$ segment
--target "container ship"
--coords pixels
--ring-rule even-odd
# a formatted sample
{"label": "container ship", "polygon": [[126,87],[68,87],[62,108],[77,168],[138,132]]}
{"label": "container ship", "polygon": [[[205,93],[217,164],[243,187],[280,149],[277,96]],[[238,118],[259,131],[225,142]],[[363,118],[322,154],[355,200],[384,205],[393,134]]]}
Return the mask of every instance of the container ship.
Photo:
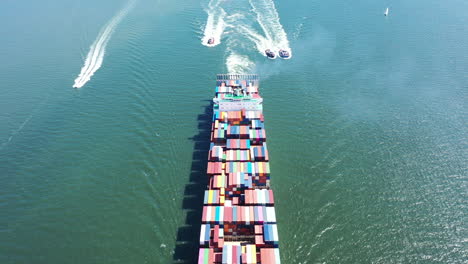
{"label": "container ship", "polygon": [[244,75],[224,74],[218,74],[215,95],[213,99],[213,113],[211,133],[211,139],[207,169],[208,183],[204,195],[202,219],[199,242],[200,244],[198,260],[198,264],[280,264],[278,231],[274,206],[275,202],[273,192],[270,186],[270,170],[263,112],[263,100],[258,91],[259,83],[258,76],[253,74]]}

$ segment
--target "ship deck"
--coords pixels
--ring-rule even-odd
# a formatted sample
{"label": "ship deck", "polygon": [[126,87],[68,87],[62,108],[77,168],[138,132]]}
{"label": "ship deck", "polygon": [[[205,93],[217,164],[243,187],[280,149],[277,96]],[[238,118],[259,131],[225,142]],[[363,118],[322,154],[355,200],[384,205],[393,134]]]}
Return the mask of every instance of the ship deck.
{"label": "ship deck", "polygon": [[278,229],[277,229],[274,194],[270,186],[270,172],[269,159],[263,112],[263,100],[258,91],[259,80],[257,75],[221,74],[217,76],[215,95],[213,102],[213,114],[207,172],[207,188],[205,192],[200,235],[199,264],[227,263],[258,264],[280,264]]}

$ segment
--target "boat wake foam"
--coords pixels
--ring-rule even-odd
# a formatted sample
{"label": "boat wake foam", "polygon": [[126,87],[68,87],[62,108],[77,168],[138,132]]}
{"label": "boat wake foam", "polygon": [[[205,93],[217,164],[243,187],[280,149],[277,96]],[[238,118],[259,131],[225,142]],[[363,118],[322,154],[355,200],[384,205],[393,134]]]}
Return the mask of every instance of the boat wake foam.
{"label": "boat wake foam", "polygon": [[98,69],[102,66],[103,60],[105,53],[106,47],[116,27],[123,19],[133,7],[136,1],[137,0],[130,0],[124,8],[117,13],[106,25],[100,32],[97,38],[91,46],[86,58],[83,66],[80,73],[76,79],[75,79],[73,87],[76,88],[80,88],[84,86],[91,78]]}
{"label": "boat wake foam", "polygon": [[272,40],[265,37],[258,33],[251,27],[247,25],[241,25],[240,24],[239,29],[245,36],[246,37],[255,44],[257,51],[261,54],[265,56],[265,50],[268,49],[275,49],[274,47],[274,43]]}
{"label": "boat wake foam", "polygon": [[238,54],[232,51],[231,51],[226,60],[227,73],[232,74],[246,74],[251,73],[254,67],[255,67],[255,63],[250,60],[248,56]]}
{"label": "boat wake foam", "polygon": [[[265,51],[271,49],[277,56],[280,50],[285,50],[291,53],[288,37],[281,24],[277,10],[272,0],[252,0],[237,2],[230,2],[223,0],[209,0],[208,7],[204,9],[208,15],[201,40],[203,46],[213,47],[220,44],[224,33],[227,35],[226,40],[226,59],[225,63],[228,73],[235,74],[240,74],[247,73],[257,70],[255,62],[250,59],[248,55],[253,50],[257,50],[262,56],[266,56]],[[208,43],[210,39],[214,40],[213,43]]]}
{"label": "boat wake foam", "polygon": [[[221,38],[224,31],[226,27],[225,16],[226,18],[226,13],[220,5],[221,0],[211,0],[208,5],[208,8],[204,9],[207,12],[208,16],[206,24],[201,42],[204,46],[212,47],[217,45],[221,43]],[[213,38],[214,42],[208,45],[208,40]]]}
{"label": "boat wake foam", "polygon": [[291,50],[286,32],[280,22],[280,18],[274,3],[273,0],[249,0],[249,2],[257,16],[257,21],[264,32],[265,36],[264,37],[260,35],[253,30],[244,30],[248,34],[250,39],[255,41],[257,48],[261,54],[265,55],[265,49],[271,49],[276,52],[281,49],[287,51],[291,54]]}

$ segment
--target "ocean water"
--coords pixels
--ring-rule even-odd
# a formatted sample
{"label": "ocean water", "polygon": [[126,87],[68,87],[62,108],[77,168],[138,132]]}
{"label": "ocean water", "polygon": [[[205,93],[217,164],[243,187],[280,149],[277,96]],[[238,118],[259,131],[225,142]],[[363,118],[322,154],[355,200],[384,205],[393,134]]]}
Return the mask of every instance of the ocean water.
{"label": "ocean water", "polygon": [[[251,72],[260,74],[272,171],[272,184],[276,196],[282,263],[465,263],[468,258],[468,135],[467,121],[468,83],[468,2],[464,0],[393,0],[324,1],[248,0],[134,0],[74,0],[15,1],[7,0],[0,3],[0,148],[0,263],[195,263],[200,219],[206,154],[209,146],[210,110],[216,73]],[[260,51],[267,47],[291,49],[293,56],[290,60],[267,60]],[[202,45],[207,33],[218,37],[215,48]],[[81,88],[71,88],[82,71],[85,81]],[[390,16],[382,16],[386,7],[390,7]]]}

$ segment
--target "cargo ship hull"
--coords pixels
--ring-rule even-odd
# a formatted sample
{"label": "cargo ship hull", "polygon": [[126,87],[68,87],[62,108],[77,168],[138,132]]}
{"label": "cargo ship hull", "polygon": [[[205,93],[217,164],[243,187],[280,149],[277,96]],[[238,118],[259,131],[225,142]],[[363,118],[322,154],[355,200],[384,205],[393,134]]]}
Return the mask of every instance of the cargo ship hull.
{"label": "cargo ship hull", "polygon": [[280,264],[278,231],[276,222],[275,203],[273,192],[270,186],[270,172],[269,159],[263,112],[263,100],[258,92],[259,82],[257,75],[241,75],[219,74],[217,78],[215,96],[213,100],[213,113],[210,148],[208,156],[207,177],[208,183],[203,202],[202,224],[200,230],[200,245],[198,263],[203,264],[221,263],[226,264],[236,263],[243,264]]}

